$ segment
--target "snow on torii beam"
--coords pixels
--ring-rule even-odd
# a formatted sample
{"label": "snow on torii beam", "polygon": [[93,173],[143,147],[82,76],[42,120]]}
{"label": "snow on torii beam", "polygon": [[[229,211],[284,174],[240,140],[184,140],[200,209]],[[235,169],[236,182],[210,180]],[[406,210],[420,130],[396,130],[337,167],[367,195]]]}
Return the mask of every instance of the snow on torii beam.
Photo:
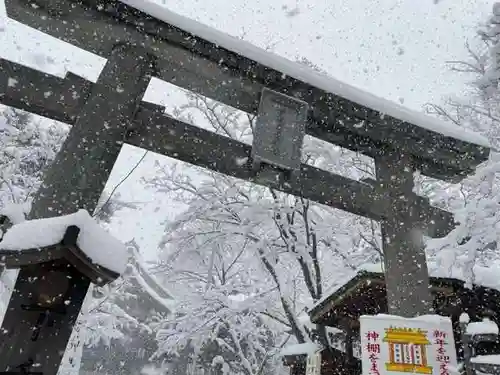
{"label": "snow on torii beam", "polygon": [[187,19],[147,2],[142,2],[145,11],[162,17],[162,21],[121,2],[112,0],[5,0],[8,16],[16,20],[62,40],[104,57],[115,43],[124,41],[148,48],[157,56],[159,78],[250,113],[256,113],[263,87],[301,98],[312,106],[307,127],[308,134],[349,149],[377,158],[383,150],[394,149],[411,156],[412,162],[423,174],[448,181],[458,181],[488,156],[487,142],[483,138],[434,119],[411,111],[324,76],[319,75],[300,65],[267,53],[249,44]]}
{"label": "snow on torii beam", "polygon": [[[375,182],[360,182],[307,165],[302,164],[298,181],[292,180],[284,184],[267,181],[259,182],[251,166],[251,146],[163,115],[161,107],[144,102],[133,120],[126,143],[237,178],[258,183],[338,209],[379,221],[390,214],[380,202],[382,200],[373,187]],[[0,103],[73,125],[92,88],[93,83],[70,73],[64,79],[23,66],[0,58]],[[431,237],[443,237],[454,227],[453,216],[444,210],[431,206],[425,198],[414,196],[420,201],[419,226]]]}

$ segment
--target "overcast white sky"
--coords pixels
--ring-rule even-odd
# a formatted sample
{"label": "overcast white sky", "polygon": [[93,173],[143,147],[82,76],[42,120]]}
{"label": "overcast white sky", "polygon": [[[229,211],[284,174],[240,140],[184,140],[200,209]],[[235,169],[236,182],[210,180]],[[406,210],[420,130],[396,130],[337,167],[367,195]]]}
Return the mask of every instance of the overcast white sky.
{"label": "overcast white sky", "polygon": [[[261,47],[271,47],[275,52],[291,59],[306,57],[338,79],[409,107],[419,110],[427,102],[439,103],[444,96],[464,92],[466,79],[449,71],[446,61],[466,58],[464,44],[468,39],[472,39],[479,23],[486,20],[494,1],[488,0],[382,0],[375,1],[357,0],[255,0],[234,0],[228,4],[227,0],[170,0],[161,2],[169,9],[217,28],[230,34],[240,36]],[[60,75],[69,70],[95,81],[104,61],[14,22],[5,22],[4,32],[0,31],[0,57]],[[112,230],[123,239],[137,237],[146,256],[153,256],[162,231],[161,221],[167,214],[174,215],[178,208],[170,206],[165,197],[162,203],[165,208],[160,214],[154,210],[161,199],[143,190],[137,182],[140,176],[150,171],[155,157],[151,156],[141,167],[119,190],[123,197],[136,201],[149,202],[141,212],[130,215],[121,215],[120,222]],[[116,184],[143,153],[130,150],[123,154],[115,170],[109,185]],[[166,101],[167,93],[159,93],[154,96],[155,101]],[[0,14],[4,14],[3,0],[0,0]]]}

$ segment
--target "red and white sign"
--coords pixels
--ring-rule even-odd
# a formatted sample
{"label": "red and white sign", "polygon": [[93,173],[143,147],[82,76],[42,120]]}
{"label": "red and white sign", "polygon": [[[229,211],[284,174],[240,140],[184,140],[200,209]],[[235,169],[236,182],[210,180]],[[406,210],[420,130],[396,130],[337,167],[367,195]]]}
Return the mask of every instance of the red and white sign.
{"label": "red and white sign", "polygon": [[375,316],[362,316],[360,320],[361,328],[360,332],[363,375],[392,375],[412,373],[434,375],[455,375],[457,366],[456,352],[451,320],[448,318],[435,315],[423,316],[411,319],[388,315],[379,315]]}

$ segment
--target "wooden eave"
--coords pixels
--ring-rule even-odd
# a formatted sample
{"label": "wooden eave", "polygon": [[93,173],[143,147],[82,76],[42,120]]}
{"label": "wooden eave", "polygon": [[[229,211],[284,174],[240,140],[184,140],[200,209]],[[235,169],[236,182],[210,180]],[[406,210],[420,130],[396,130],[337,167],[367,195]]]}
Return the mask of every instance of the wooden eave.
{"label": "wooden eave", "polygon": [[[366,314],[371,314],[387,313],[387,303],[384,277],[382,273],[362,271],[308,312],[312,323],[342,328],[347,324],[357,326],[359,317]],[[500,301],[500,292],[494,289],[476,285],[471,289],[466,288],[462,280],[451,278],[430,277],[430,283],[434,298],[434,303],[441,309],[451,314],[468,310],[473,315],[480,315],[485,308],[495,312],[495,301]],[[500,305],[496,310],[500,316]]]}
{"label": "wooden eave", "polygon": [[121,275],[95,263],[76,245],[76,240],[79,232],[79,228],[74,226],[69,226],[61,242],[53,245],[44,247],[18,250],[0,250],[0,257],[7,268],[11,269],[36,264],[44,263],[60,259],[64,259],[73,266],[80,272],[91,280],[91,282],[99,286],[105,285],[113,281]]}

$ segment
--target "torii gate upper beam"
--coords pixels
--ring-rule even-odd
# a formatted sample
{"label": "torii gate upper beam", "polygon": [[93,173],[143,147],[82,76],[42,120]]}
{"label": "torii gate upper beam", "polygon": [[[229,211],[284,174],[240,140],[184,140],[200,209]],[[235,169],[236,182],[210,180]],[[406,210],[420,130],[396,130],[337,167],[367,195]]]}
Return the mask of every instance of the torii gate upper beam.
{"label": "torii gate upper beam", "polygon": [[[69,43],[105,57],[112,46],[121,40],[150,49],[158,58],[158,77],[179,86],[199,93],[249,113],[257,113],[260,95],[264,87],[299,98],[309,103],[311,108],[307,129],[308,134],[324,140],[375,158],[384,150],[395,149],[402,153],[411,155],[415,167],[428,176],[455,182],[472,171],[477,164],[485,160],[488,154],[487,144],[478,137],[460,137],[466,131],[450,132],[447,125],[419,114],[411,114],[405,109],[338,82],[300,70],[300,65],[275,57],[271,59],[260,50],[202,25],[190,22],[177,15],[173,16],[167,11],[162,12],[167,22],[162,21],[117,0],[6,0],[6,7],[9,17]],[[295,78],[301,75],[315,84]],[[243,52],[235,51],[238,44]],[[331,87],[339,92],[328,91]]]}

